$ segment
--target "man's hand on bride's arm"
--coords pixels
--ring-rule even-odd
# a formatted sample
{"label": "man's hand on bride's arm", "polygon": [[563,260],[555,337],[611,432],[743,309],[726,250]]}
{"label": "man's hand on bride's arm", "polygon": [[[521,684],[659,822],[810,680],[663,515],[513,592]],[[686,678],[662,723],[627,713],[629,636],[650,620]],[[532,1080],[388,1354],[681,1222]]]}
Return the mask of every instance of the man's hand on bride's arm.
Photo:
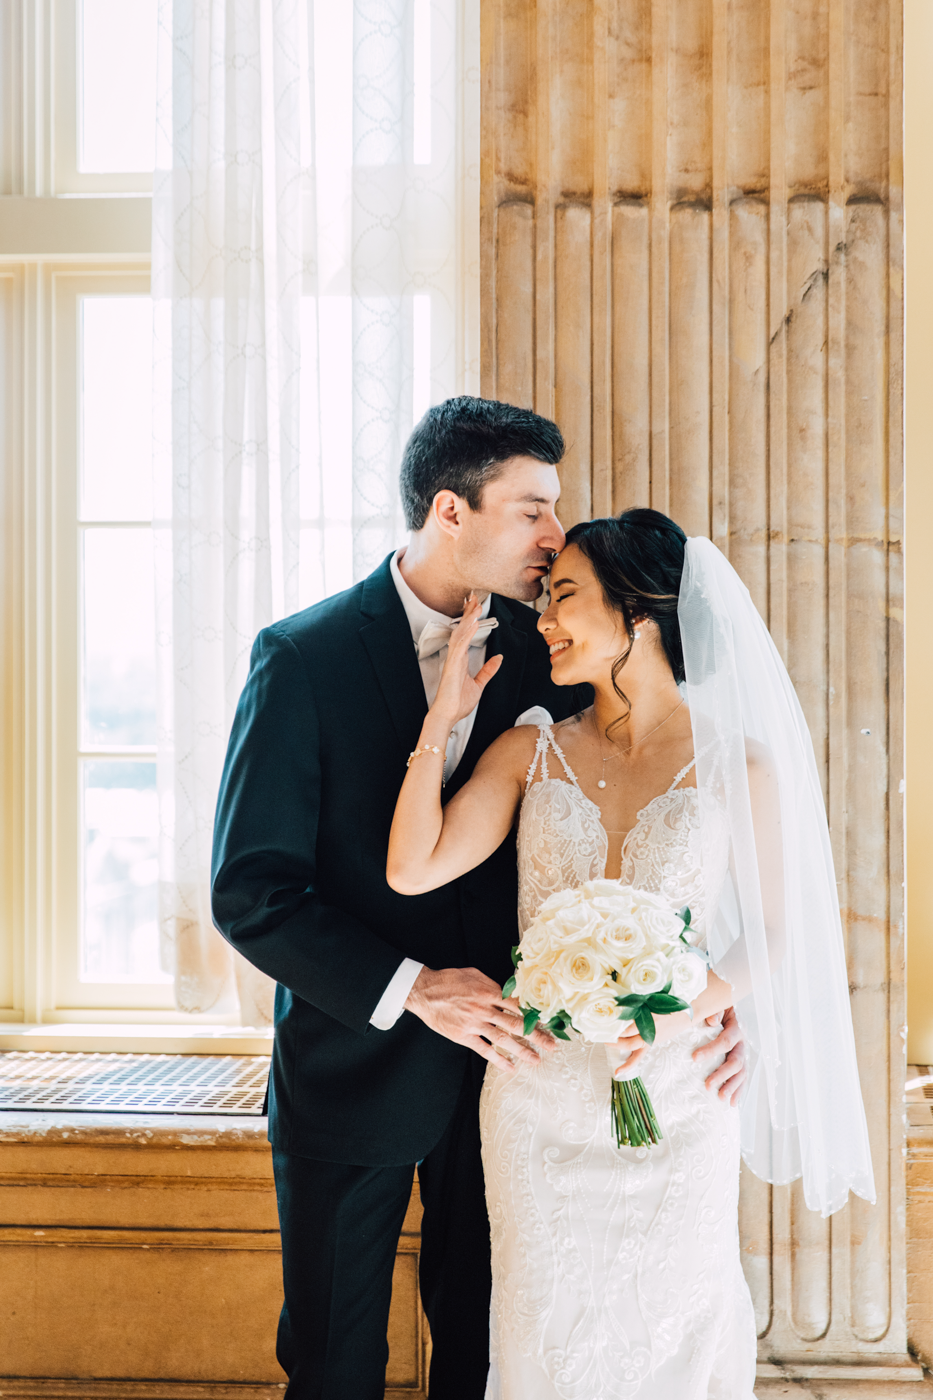
{"label": "man's hand on bride's arm", "polygon": [[501,987],[475,968],[434,970],[422,968],[404,1005],[431,1029],[456,1043],[471,1049],[497,1067],[511,1072],[514,1068],[513,1059],[535,1063],[554,1046],[553,1039],[547,1032],[535,1029],[528,1038],[522,1035],[522,1019],[513,1001],[502,1000]]}
{"label": "man's hand on bride's arm", "polygon": [[[734,1008],[728,1007],[722,1014],[722,1030],[717,1038],[695,1050],[693,1058],[698,1061],[704,1056],[720,1055],[725,1053],[725,1061],[706,1078],[706,1087],[712,1092],[717,1092],[721,1099],[735,1106],[747,1079],[747,1067],[745,1055],[745,1046]],[[717,1018],[712,1016],[707,1019],[713,1025]]]}

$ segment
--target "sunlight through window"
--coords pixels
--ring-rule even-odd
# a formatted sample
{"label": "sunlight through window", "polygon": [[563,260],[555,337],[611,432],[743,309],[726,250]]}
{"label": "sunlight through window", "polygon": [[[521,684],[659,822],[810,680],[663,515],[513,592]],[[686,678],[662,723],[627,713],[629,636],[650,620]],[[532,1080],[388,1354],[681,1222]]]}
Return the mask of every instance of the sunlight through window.
{"label": "sunlight through window", "polygon": [[144,172],[153,170],[155,143],[157,0],[79,0],[78,90],[79,128],[78,170],[91,173]]}

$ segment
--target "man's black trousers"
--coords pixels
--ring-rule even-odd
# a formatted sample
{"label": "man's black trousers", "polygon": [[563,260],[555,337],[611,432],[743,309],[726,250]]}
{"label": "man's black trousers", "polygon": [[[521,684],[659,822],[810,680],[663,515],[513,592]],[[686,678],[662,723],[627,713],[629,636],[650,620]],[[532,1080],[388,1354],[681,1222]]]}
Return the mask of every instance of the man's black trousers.
{"label": "man's black trousers", "polygon": [[[285,1300],[279,1324],[277,1357],[290,1379],[285,1400],[383,1400],[388,1349],[386,1335],[396,1249],[412,1187],[414,1165],[365,1167],[322,1162],[274,1150],[273,1158],[282,1243]],[[423,1208],[420,1278],[422,1298],[432,1337],[429,1400],[483,1400],[488,1372],[490,1279],[489,1234],[479,1142],[478,1101],[482,1063],[469,1064],[455,1112],[442,1138],[418,1168]]]}

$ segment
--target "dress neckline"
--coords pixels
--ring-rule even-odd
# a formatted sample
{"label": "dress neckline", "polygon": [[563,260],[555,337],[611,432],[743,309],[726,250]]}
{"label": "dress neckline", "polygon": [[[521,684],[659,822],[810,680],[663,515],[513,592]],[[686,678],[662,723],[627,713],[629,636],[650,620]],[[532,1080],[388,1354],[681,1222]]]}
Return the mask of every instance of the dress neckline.
{"label": "dress neckline", "polygon": [[[546,755],[548,748],[552,749],[563,768],[570,783],[577,788],[586,801],[590,802],[601,814],[601,810],[596,802],[584,793],[578,779],[568,763],[564,754],[555,737],[551,725],[541,725],[534,757],[527,774],[525,793],[529,792],[534,780],[540,758],[542,782],[551,780],[547,767]],[[666,790],[652,798],[636,815],[636,821],[660,798],[668,796],[677,789],[679,785],[694,767],[698,756],[694,754],[690,761],[679,770]],[[688,791],[696,789],[684,789]]]}
{"label": "dress neckline", "polygon": [[[536,785],[542,788],[548,783],[557,783],[575,790],[581,799],[592,811],[605,841],[605,858],[603,862],[603,878],[607,878],[605,874],[610,849],[609,833],[602,822],[601,807],[585,793],[555,738],[551,726],[541,725],[539,729],[539,736],[534,758],[528,770],[525,791],[526,798],[531,791],[540,758],[541,768],[541,781]],[[655,806],[675,795],[695,794],[698,790],[695,786],[684,788],[678,786],[696,764],[697,756],[695,756],[676,774],[668,788],[651,799],[637,812],[634,824],[623,836],[620,849],[620,872],[624,864],[627,847],[635,834],[647,819]],[[564,770],[566,778],[548,774],[546,755],[548,748],[553,750]]]}

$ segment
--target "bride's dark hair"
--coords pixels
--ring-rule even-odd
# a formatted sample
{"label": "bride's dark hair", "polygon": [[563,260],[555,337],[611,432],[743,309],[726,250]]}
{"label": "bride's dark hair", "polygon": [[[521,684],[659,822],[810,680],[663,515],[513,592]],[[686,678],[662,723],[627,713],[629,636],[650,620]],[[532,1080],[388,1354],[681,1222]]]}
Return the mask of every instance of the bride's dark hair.
{"label": "bride's dark hair", "polygon": [[616,681],[631,652],[636,620],[651,619],[658,627],[659,637],[676,682],[681,683],[686,678],[677,607],[685,554],[686,534],[672,519],[650,508],[632,508],[613,518],[600,518],[578,524],[567,532],[566,545],[576,545],[591,563],[608,605],[621,614],[629,641],[626,650],[613,662],[612,685],[622,701],[629,702]]}

